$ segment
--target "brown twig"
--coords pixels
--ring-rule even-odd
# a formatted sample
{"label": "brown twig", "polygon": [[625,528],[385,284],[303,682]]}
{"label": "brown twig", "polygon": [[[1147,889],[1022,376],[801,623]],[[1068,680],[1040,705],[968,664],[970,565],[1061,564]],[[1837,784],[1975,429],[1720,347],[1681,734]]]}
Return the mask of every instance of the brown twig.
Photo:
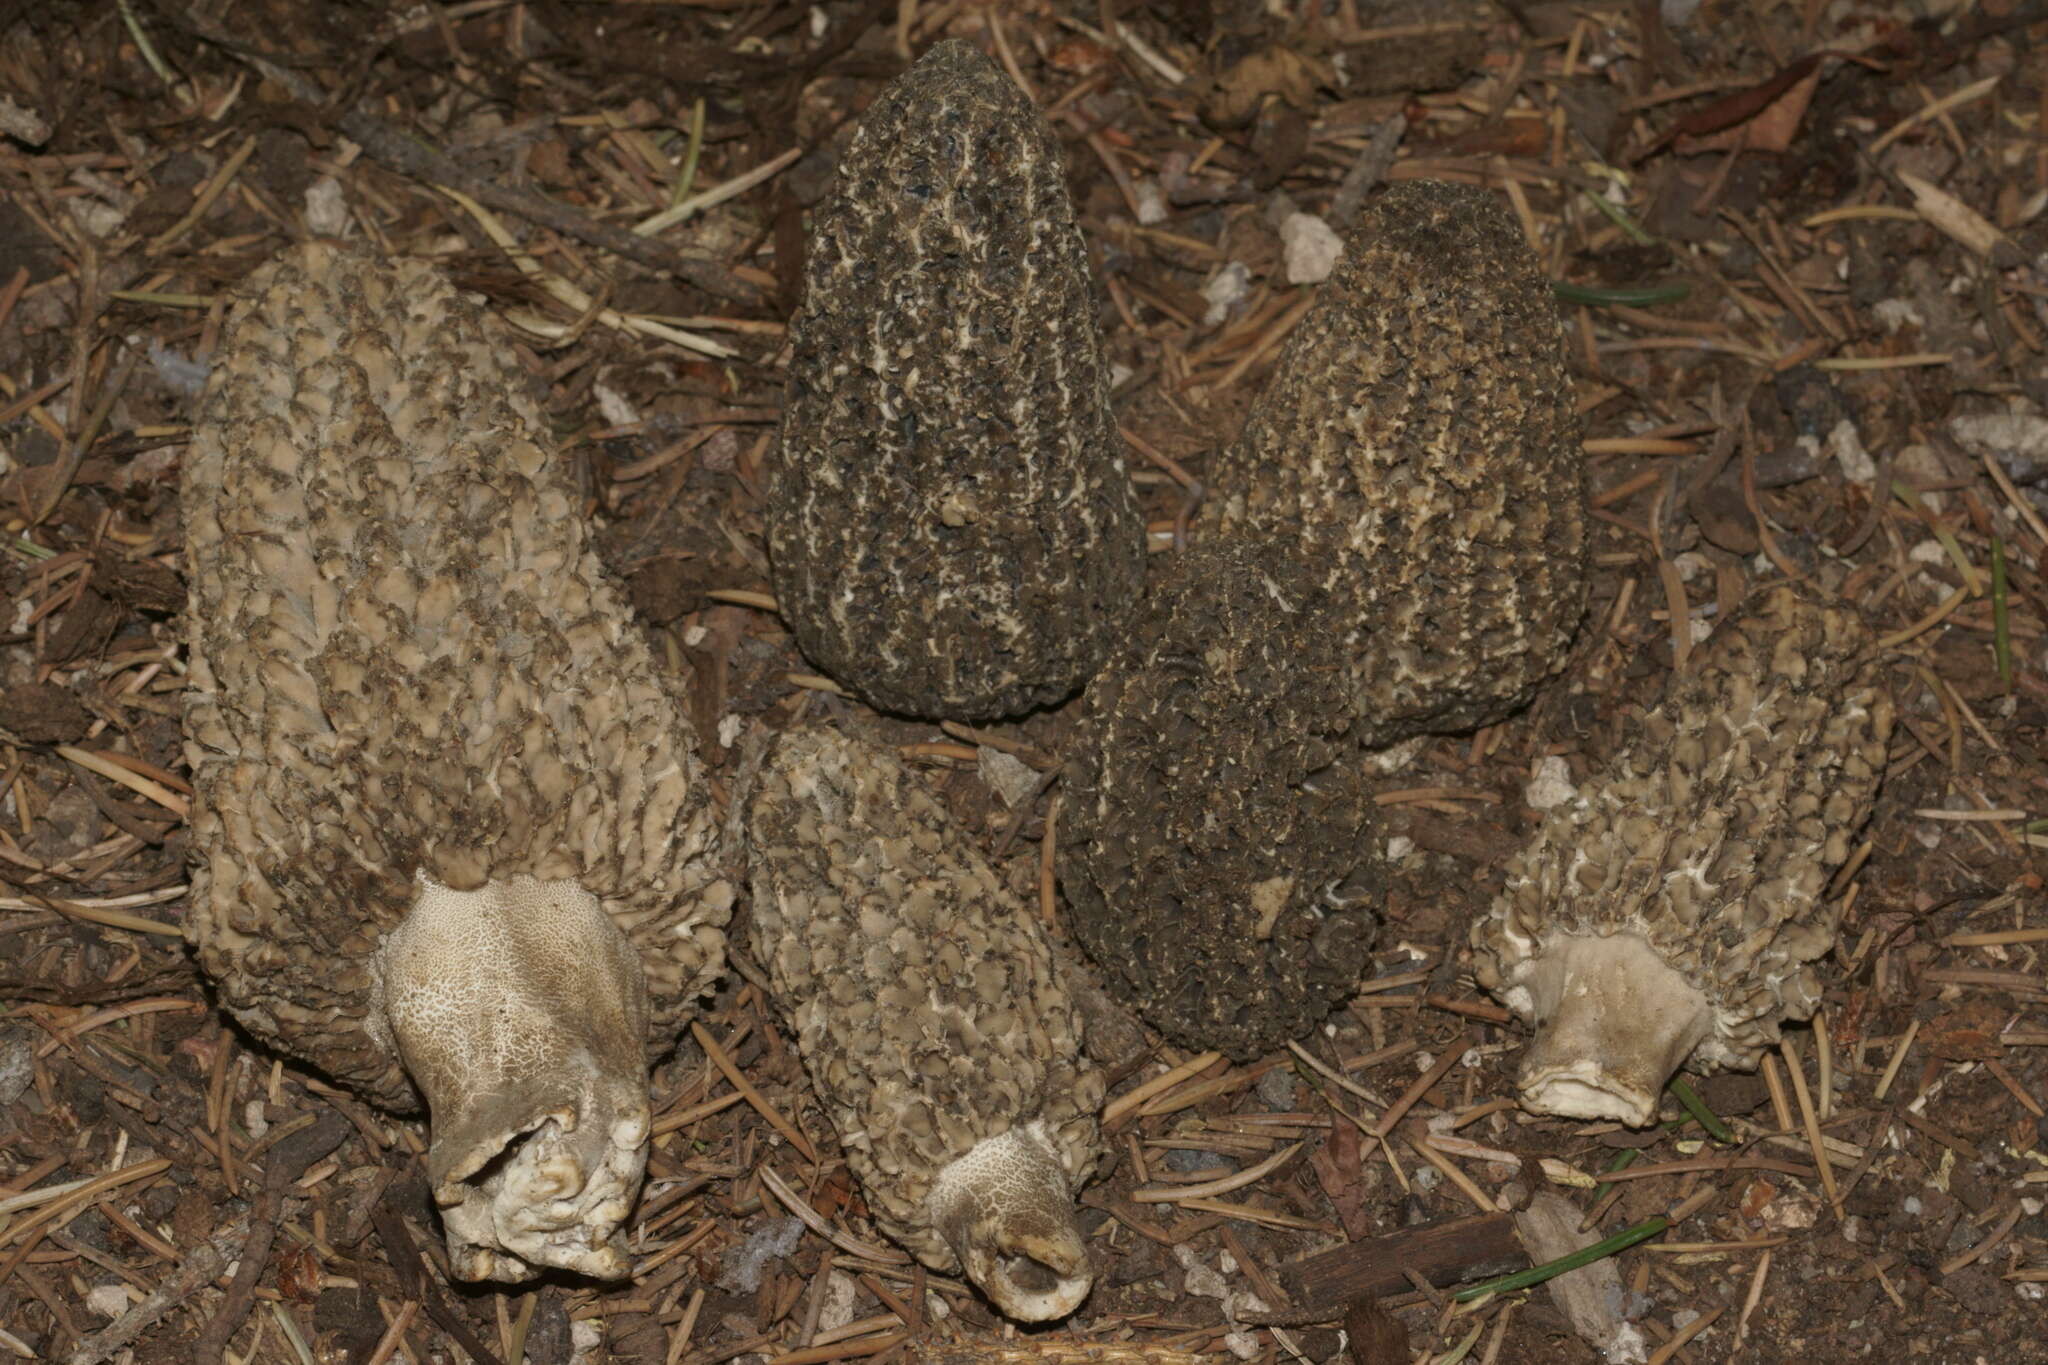
{"label": "brown twig", "polygon": [[400,1184],[379,1203],[373,1217],[380,1238],[384,1243],[388,1261],[399,1280],[404,1299],[420,1302],[437,1325],[450,1334],[479,1365],[503,1365],[497,1355],[489,1349],[451,1308],[437,1283],[421,1273],[420,1254],[394,1202],[398,1192],[418,1185]]}
{"label": "brown twig", "polygon": [[[483,204],[660,271],[671,273],[711,294],[749,306],[763,302],[760,291],[735,276],[723,262],[595,220],[574,209],[529,192],[508,188],[475,172],[439,150],[360,109],[334,112],[333,125],[388,169],[423,182],[453,187]],[[190,11],[183,20],[199,36],[220,47],[285,88],[297,100],[320,109],[329,106],[329,95],[314,83]]]}
{"label": "brown twig", "polygon": [[349,1133],[351,1127],[341,1115],[329,1109],[314,1124],[280,1141],[265,1166],[263,1187],[248,1215],[248,1236],[238,1254],[239,1266],[222,1304],[195,1344],[192,1358],[203,1363],[222,1359],[230,1340],[249,1311],[279,1229],[285,1193],[311,1166],[334,1151]]}

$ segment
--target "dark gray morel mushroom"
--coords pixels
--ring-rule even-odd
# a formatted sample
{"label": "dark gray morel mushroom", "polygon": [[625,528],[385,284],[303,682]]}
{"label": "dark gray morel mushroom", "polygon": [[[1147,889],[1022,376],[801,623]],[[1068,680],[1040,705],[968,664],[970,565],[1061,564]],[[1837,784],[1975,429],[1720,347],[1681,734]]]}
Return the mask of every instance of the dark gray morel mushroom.
{"label": "dark gray morel mushroom", "polygon": [[498,330],[433,269],[311,243],[254,273],[231,314],[183,469],[191,671],[184,725],[195,790],[190,938],[230,1013],[252,1031],[389,1109],[430,1108],[429,1171],[458,1277],[523,1280],[545,1265],[616,1278],[631,1269],[619,1235],[641,1181],[649,1131],[647,1048],[666,1045],[721,968],[732,892],[711,870],[713,824],[686,717],[590,547],[575,495]]}
{"label": "dark gray morel mushroom", "polygon": [[1566,368],[1561,313],[1514,217],[1497,196],[1477,188],[1417,180],[1394,185],[1364,212],[1339,265],[1289,340],[1239,439],[1219,457],[1209,483],[1223,530],[1301,537],[1335,599],[1364,743],[1379,748],[1416,733],[1464,729],[1496,720],[1523,705],[1563,664],[1585,602],[1580,425]]}
{"label": "dark gray morel mushroom", "polygon": [[806,656],[879,709],[933,718],[982,719],[1020,713],[1071,696],[1099,666],[1142,584],[1144,535],[1112,410],[1086,253],[1066,191],[1059,145],[1044,117],[1001,71],[963,41],[936,45],[863,115],[812,228],[803,307],[795,323],[781,438],[769,472],[766,523],[778,603]]}
{"label": "dark gray morel mushroom", "polygon": [[1089,689],[1067,777],[1058,853],[1071,930],[1100,969],[1106,986],[1177,1043],[1248,1059],[1306,1033],[1355,992],[1374,938],[1380,856],[1327,595],[1301,560],[1277,546],[1221,540],[1182,552],[1139,614],[1130,637]]}
{"label": "dark gray morel mushroom", "polygon": [[1677,1067],[1753,1069],[1786,1020],[1808,1019],[1822,996],[1815,963],[1834,946],[1840,909],[1824,892],[1868,814],[1883,772],[1893,710],[1871,657],[1871,636],[1856,609],[1779,586],[1756,596],[1694,655],[1608,765],[1547,818],[1534,842],[1509,864],[1505,891],[1472,933],[1477,979],[1538,1030],[1519,1073],[1522,1102],[1533,1111],[1646,1125],[1654,1118],[1660,1093]]}
{"label": "dark gray morel mushroom", "polygon": [[935,800],[891,754],[825,728],[790,731],[779,740],[748,809],[755,940],[808,1070],[879,1225],[926,1264],[945,1273],[961,1269],[1010,1317],[1035,1322],[1070,1314],[1088,1293],[1093,1274],[1074,1216],[1073,1193],[1091,1174],[1102,1152],[1097,1119],[1105,1081],[1083,1058],[1081,1021],[1041,928]]}

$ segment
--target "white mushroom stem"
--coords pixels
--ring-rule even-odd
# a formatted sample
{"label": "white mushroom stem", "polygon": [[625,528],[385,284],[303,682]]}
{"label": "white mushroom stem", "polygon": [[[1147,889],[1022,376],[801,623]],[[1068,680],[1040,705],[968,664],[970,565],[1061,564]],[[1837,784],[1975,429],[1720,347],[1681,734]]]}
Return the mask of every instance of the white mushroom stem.
{"label": "white mushroom stem", "polygon": [[639,957],[596,898],[569,882],[519,877],[460,892],[421,877],[409,915],[388,936],[379,954],[382,1017],[429,1105],[431,1129],[428,1171],[458,1278],[524,1281],[545,1265],[603,1278],[621,1278],[631,1267],[619,1237],[644,1174],[650,1119],[644,1054],[648,1005]]}
{"label": "white mushroom stem", "polygon": [[1667,964],[1640,934],[1623,933],[1605,937],[1573,935],[1547,941],[1517,980],[1516,990],[1528,992],[1528,1012],[1537,1022],[1537,1036],[1523,1059],[1519,1079],[1523,1105],[1531,1111],[1584,1119],[1614,1119],[1636,1127],[1653,1121],[1664,1084],[1712,1028],[1713,1015],[1708,997]]}
{"label": "white mushroom stem", "polygon": [[1074,1216],[1073,1198],[1059,1153],[1042,1121],[1033,1121],[978,1143],[942,1170],[926,1199],[931,1222],[959,1258],[967,1276],[1007,1315],[1021,1321],[1044,1321],[1066,1316],[1078,1307],[1092,1287],[1092,1268]]}

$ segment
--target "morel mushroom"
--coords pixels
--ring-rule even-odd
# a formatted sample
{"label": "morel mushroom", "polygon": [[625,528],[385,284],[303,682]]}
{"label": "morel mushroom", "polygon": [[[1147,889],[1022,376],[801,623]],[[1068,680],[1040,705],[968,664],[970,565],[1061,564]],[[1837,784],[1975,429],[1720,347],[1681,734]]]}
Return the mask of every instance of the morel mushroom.
{"label": "morel mushroom", "polygon": [[748,813],[755,942],[816,1089],[880,1227],[934,1270],[964,1271],[1004,1313],[1027,1322],[1061,1317],[1079,1306],[1093,1275],[1074,1216],[1073,1193],[1091,1174],[1102,1152],[1097,1119],[1105,1081],[1083,1058],[1081,1021],[1042,930],[935,800],[891,754],[827,729],[809,728],[785,733],[766,764]]}
{"label": "morel mushroom", "polygon": [[1375,936],[1379,855],[1328,594],[1304,562],[1278,545],[1223,540],[1182,552],[1141,611],[1128,640],[1089,688],[1068,774],[1058,853],[1072,932],[1100,969],[1105,985],[1178,1044],[1249,1058],[1304,1034],[1355,991]]}
{"label": "morel mushroom", "polygon": [[1477,979],[1538,1031],[1519,1071],[1522,1103],[1536,1112],[1646,1124],[1654,1118],[1660,1093],[1677,1067],[1753,1069],[1785,1021],[1809,1018],[1822,995],[1815,962],[1835,943],[1840,908],[1824,892],[1868,814],[1883,771],[1893,712],[1871,657],[1871,638],[1858,611],[1782,585],[1755,596],[1673,678],[1661,703],[1634,725],[1617,755],[1568,802],[1552,811],[1532,844],[1509,864],[1506,889],[1472,934]]}
{"label": "morel mushroom", "polygon": [[865,111],[839,167],[836,187],[814,217],[802,310],[795,322],[781,438],[769,472],[766,522],[777,600],[804,653],[826,672],[881,709],[932,718],[981,719],[1020,713],[1071,696],[1099,666],[1143,580],[1144,534],[1109,396],[1086,252],[1065,187],[1059,143],[1043,116],[1006,76],[969,44],[940,42]]}
{"label": "morel mushroom", "polygon": [[1413,180],[1391,186],[1361,217],[1344,257],[1286,346],[1238,441],[1220,455],[1210,481],[1223,530],[1299,537],[1320,566],[1321,584],[1334,594],[1362,741],[1377,748],[1421,732],[1457,730],[1489,723],[1526,704],[1539,686],[1562,667],[1585,602],[1580,426],[1565,362],[1562,317],[1539,264],[1499,196],[1473,187]]}
{"label": "morel mushroom", "polygon": [[435,270],[311,243],[254,273],[232,311],[183,470],[191,674],[184,725],[194,783],[192,900],[185,930],[230,1012],[253,1032],[389,1109],[430,1109],[429,1173],[459,1277],[521,1280],[547,1265],[615,1278],[630,1268],[618,1235],[642,1179],[649,1131],[647,1048],[662,1048],[722,967],[732,891],[712,870],[713,821],[685,715],[592,550],[572,486],[498,330]]}

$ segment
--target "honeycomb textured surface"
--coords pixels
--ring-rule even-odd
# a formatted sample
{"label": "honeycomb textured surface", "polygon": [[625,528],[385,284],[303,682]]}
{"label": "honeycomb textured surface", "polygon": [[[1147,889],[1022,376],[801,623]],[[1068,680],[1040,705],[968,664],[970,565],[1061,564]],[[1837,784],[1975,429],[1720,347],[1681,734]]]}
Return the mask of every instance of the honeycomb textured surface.
{"label": "honeycomb textured surface", "polygon": [[1033,1127],[1053,1149],[1063,1179],[1037,1191],[1002,1190],[1006,1172],[990,1171],[990,1199],[1047,1203],[1046,1214],[1071,1217],[1071,1199],[1103,1153],[1096,1117],[1104,1094],[1104,1076],[1083,1058],[1081,1017],[1056,970],[1047,935],[928,791],[889,752],[820,726],[785,733],[766,764],[748,816],[754,938],[810,1076],[879,1226],[928,1265],[951,1273],[960,1263],[932,1214],[931,1196],[943,1172],[987,1140]]}
{"label": "honeycomb textured surface", "polygon": [[1868,627],[1855,607],[1782,585],[1754,594],[1675,675],[1660,703],[1636,720],[1612,761],[1547,817],[1534,841],[1508,865],[1505,891],[1471,932],[1479,982],[1538,1027],[1527,984],[1541,959],[1566,939],[1638,934],[1680,978],[1705,993],[1713,1024],[1692,1055],[1695,1066],[1754,1069],[1761,1052],[1777,1042],[1783,1021],[1809,1019],[1822,997],[1817,963],[1835,944],[1841,903],[1823,894],[1870,812],[1884,770],[1894,708],[1880,682]]}
{"label": "honeycomb textured surface", "polygon": [[664,1049],[722,966],[732,891],[714,874],[712,815],[686,716],[592,550],[574,491],[499,329],[431,267],[316,243],[293,249],[249,278],[231,312],[184,466],[191,675],[184,722],[194,784],[192,897],[185,929],[227,1007],[248,1028],[384,1105],[408,1110],[418,1102],[375,1006],[376,948],[413,903],[418,874],[460,892],[520,877],[572,882],[593,897],[638,953],[649,999],[648,1047]]}
{"label": "honeycomb textured surface", "polygon": [[818,667],[880,709],[931,718],[984,719],[1024,712],[1071,696],[1099,666],[1143,582],[1144,535],[1113,413],[1085,247],[1065,187],[1060,148],[1047,121],[1005,75],[969,44],[938,43],[863,114],[839,167],[837,184],[813,219],[802,310],[795,322],[781,437],[769,474],[766,519],[776,598],[803,651]]}
{"label": "honeycomb textured surface", "polygon": [[1287,343],[1238,440],[1221,454],[1211,474],[1211,495],[1223,530],[1300,538],[1318,560],[1323,587],[1335,594],[1362,741],[1377,748],[1420,732],[1464,729],[1491,722],[1528,703],[1539,686],[1562,667],[1585,603],[1581,431],[1566,365],[1561,311],[1512,213],[1498,196],[1478,188],[1428,181],[1397,182],[1366,208],[1338,266]]}
{"label": "honeycomb textured surface", "polygon": [[1248,1059],[1301,1036],[1355,991],[1375,936],[1379,846],[1348,708],[1330,597],[1307,562],[1275,545],[1224,540],[1182,552],[1140,612],[1127,640],[1089,690],[1067,775],[1058,849],[1071,930],[1100,969],[1105,985],[1176,1043]]}

